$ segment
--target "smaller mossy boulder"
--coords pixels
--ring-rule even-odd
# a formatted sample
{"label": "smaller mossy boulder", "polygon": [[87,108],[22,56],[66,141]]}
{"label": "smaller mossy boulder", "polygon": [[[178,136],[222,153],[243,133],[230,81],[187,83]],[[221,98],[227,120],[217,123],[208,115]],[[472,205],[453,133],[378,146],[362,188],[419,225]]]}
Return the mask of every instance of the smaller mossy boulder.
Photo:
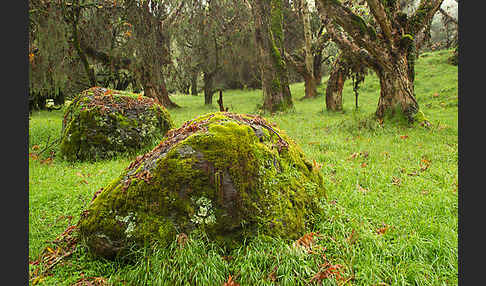
{"label": "smaller mossy boulder", "polygon": [[136,158],[121,175],[105,187],[97,191],[89,206],[83,213],[79,222],[80,236],[94,253],[106,257],[111,257],[133,246],[156,242],[166,245],[174,240],[179,233],[203,232],[210,239],[226,249],[232,249],[259,233],[289,239],[296,239],[302,235],[320,212],[320,205],[324,196],[323,177],[316,165],[305,157],[299,146],[280,129],[259,116],[217,112],[204,115],[184,123],[181,128],[171,130],[153,150]]}
{"label": "smaller mossy boulder", "polygon": [[164,107],[156,103],[153,99],[125,91],[112,90],[100,87],[94,87],[82,92],[74,98],[65,111],[62,126],[62,131],[60,149],[63,158],[70,161],[79,160],[88,160],[107,159],[118,153],[131,152],[136,152],[162,138],[173,125],[170,115]]}

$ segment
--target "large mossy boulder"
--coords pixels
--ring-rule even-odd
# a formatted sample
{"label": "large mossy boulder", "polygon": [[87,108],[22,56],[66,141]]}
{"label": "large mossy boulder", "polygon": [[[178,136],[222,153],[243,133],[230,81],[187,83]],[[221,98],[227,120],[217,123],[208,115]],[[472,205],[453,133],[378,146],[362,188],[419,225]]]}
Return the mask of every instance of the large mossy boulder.
{"label": "large mossy boulder", "polygon": [[82,92],[74,98],[64,113],[60,150],[63,157],[68,161],[81,160],[93,160],[111,158],[117,153],[132,152],[138,152],[142,148],[149,146],[162,138],[173,125],[170,115],[164,107],[156,103],[153,99],[125,91],[112,90],[100,87],[94,87]]}
{"label": "large mossy boulder", "polygon": [[258,233],[290,239],[299,238],[317,215],[324,194],[322,173],[306,158],[300,148],[281,130],[259,116],[217,112],[204,115],[184,123],[181,128],[171,130],[153,150],[136,158],[121,175],[104,188],[97,191],[89,206],[83,213],[79,222],[80,235],[93,252],[104,257],[110,257],[131,246],[148,242],[169,243],[180,233],[188,234],[194,231],[206,234],[211,240],[228,249],[232,249]]}

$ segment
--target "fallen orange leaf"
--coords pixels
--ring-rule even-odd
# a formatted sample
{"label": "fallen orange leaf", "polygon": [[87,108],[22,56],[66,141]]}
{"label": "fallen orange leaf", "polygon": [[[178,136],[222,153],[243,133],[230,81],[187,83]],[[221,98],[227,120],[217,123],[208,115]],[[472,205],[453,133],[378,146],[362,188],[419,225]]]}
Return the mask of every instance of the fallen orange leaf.
{"label": "fallen orange leaf", "polygon": [[40,163],[43,164],[48,164],[48,165],[52,163],[52,158],[50,157],[46,158],[48,159],[43,160],[42,159]]}
{"label": "fallen orange leaf", "polygon": [[349,244],[352,244],[357,240],[358,236],[356,233],[355,229],[353,228],[351,234],[348,236],[347,240]]}
{"label": "fallen orange leaf", "polygon": [[389,228],[389,226],[385,224],[383,224],[383,227],[377,229],[376,231],[378,235],[383,235]]}
{"label": "fallen orange leaf", "polygon": [[320,236],[319,233],[313,232],[311,232],[304,235],[300,238],[294,242],[294,246],[297,247],[301,247],[310,252],[312,247],[313,246],[315,237],[319,237]]}
{"label": "fallen orange leaf", "polygon": [[348,160],[350,160],[356,158],[359,154],[360,153],[357,152],[353,153],[349,158],[348,156]]}
{"label": "fallen orange leaf", "polygon": [[222,285],[224,286],[239,286],[239,284],[232,280],[232,276],[230,274],[228,279],[229,280]]}

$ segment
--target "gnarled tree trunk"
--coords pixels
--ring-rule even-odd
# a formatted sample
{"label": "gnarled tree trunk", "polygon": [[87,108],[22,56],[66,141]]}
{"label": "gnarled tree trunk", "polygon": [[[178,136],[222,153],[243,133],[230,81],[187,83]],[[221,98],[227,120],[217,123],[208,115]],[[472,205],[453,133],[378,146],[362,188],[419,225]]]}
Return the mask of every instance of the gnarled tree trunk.
{"label": "gnarled tree trunk", "polygon": [[347,78],[348,74],[342,58],[338,57],[335,62],[331,71],[330,76],[327,83],[326,92],[326,109],[329,111],[340,111],[343,109],[342,102],[342,94],[344,83]]}
{"label": "gnarled tree trunk", "polygon": [[380,80],[380,96],[376,113],[377,117],[382,118],[387,114],[394,115],[398,111],[402,112],[407,118],[411,119],[414,114],[420,109],[414,95],[414,87],[413,78],[410,73],[406,58],[403,56],[391,66],[391,69],[387,69],[375,70]]}

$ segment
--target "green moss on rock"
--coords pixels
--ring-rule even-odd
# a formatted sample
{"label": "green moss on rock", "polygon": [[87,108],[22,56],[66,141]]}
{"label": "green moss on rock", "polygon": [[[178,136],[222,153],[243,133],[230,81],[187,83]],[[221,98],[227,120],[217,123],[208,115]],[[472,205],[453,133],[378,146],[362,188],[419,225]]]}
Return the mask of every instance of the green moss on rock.
{"label": "green moss on rock", "polygon": [[91,160],[111,158],[117,153],[128,152],[135,152],[150,144],[155,140],[162,138],[173,125],[170,115],[164,107],[155,103],[153,99],[127,92],[114,90],[99,87],[95,87],[84,91],[74,98],[64,113],[60,150],[64,158],[69,161],[80,160]]}
{"label": "green moss on rock", "polygon": [[302,235],[308,225],[313,223],[314,216],[319,210],[320,201],[324,194],[322,175],[304,155],[300,148],[282,131],[259,116],[217,112],[201,116],[185,123],[181,128],[171,130],[156,148],[133,161],[120,176],[97,195],[82,216],[79,225],[81,235],[93,252],[108,258],[134,244],[157,243],[166,244],[174,240],[177,234],[201,231],[218,244],[229,249],[239,246],[245,240],[259,233],[291,239],[296,239]]}

